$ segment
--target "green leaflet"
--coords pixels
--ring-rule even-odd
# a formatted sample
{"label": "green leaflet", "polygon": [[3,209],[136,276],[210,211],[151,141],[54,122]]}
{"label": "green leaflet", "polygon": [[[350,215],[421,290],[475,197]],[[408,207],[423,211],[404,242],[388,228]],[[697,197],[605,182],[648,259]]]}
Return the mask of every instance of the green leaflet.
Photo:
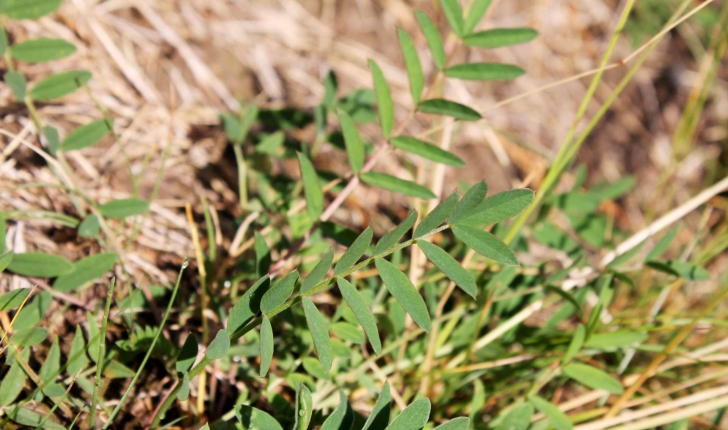
{"label": "green leaflet", "polygon": [[95,214],[90,214],[83,219],[78,228],[78,236],[82,238],[95,238],[98,236],[100,229],[100,224],[99,219]]}
{"label": "green leaflet", "polygon": [[348,160],[353,172],[358,175],[364,165],[365,155],[364,147],[361,140],[361,137],[354,121],[344,110],[340,109],[338,111],[338,115],[345,143]]}
{"label": "green leaflet", "polygon": [[27,81],[24,75],[16,71],[8,71],[4,76],[4,80],[11,90],[17,101],[22,102],[25,100],[26,93],[27,87]]}
{"label": "green leaflet", "polygon": [[6,0],[4,10],[2,11],[8,18],[16,20],[29,19],[36,19],[53,12],[59,8],[62,3],[62,0]]}
{"label": "green leaflet", "polygon": [[215,337],[208,347],[205,353],[206,358],[212,360],[216,360],[224,357],[227,353],[230,346],[230,341],[228,333],[225,329],[220,329],[217,333]]}
{"label": "green leaflet", "polygon": [[414,105],[417,105],[421,97],[424,86],[424,79],[420,61],[416,48],[412,40],[405,30],[397,29],[398,36],[404,59],[406,69],[408,74],[410,89]]}
{"label": "green leaflet", "polygon": [[301,294],[303,294],[311,290],[323,280],[332,264],[334,256],[332,248],[327,251],[327,252],[317,264],[302,283],[300,290]]}
{"label": "green leaflet", "polygon": [[464,27],[463,31],[465,35],[469,35],[474,30],[477,25],[481,20],[485,14],[492,1],[493,0],[474,0],[471,5],[468,15],[465,20]]}
{"label": "green leaflet", "polygon": [[10,339],[10,343],[14,345],[24,347],[36,345],[43,342],[47,336],[48,332],[47,330],[39,327],[29,327],[17,331]]}
{"label": "green leaflet", "polygon": [[575,330],[573,337],[568,347],[567,351],[562,360],[562,366],[566,366],[581,349],[583,347],[586,336],[586,330],[583,324],[579,324]]}
{"label": "green leaflet", "polygon": [[464,34],[464,20],[462,8],[458,0],[440,0],[440,4],[450,26],[455,34],[460,38],[462,38]]}
{"label": "green leaflet", "polygon": [[[11,404],[23,390],[23,387],[26,380],[26,374],[17,358],[11,366],[0,382],[0,406],[7,406]],[[27,363],[30,354],[30,348],[27,348],[22,351],[21,355],[26,362]]]}
{"label": "green leaflet", "polygon": [[58,150],[60,146],[60,136],[58,131],[55,127],[49,126],[45,126],[43,129],[43,135],[45,138],[48,149],[51,155],[56,155]]}
{"label": "green leaflet", "polygon": [[470,427],[470,419],[467,417],[459,417],[448,421],[435,428],[435,430],[468,430]]}
{"label": "green leaflet", "polygon": [[359,330],[359,328],[347,322],[335,322],[330,327],[330,332],[341,339],[344,340],[359,344],[363,343],[366,339],[365,335]]}
{"label": "green leaflet", "polygon": [[547,416],[552,425],[558,430],[569,430],[573,429],[573,425],[567,415],[556,406],[550,402],[538,396],[533,395],[528,398],[529,401],[534,407]]}
{"label": "green leaflet", "polygon": [[95,280],[105,275],[108,271],[112,269],[119,257],[117,253],[101,253],[83,259],[78,261],[73,264],[74,268],[72,272],[58,277],[53,284],[53,289],[62,292],[69,292],[87,283]]}
{"label": "green leaflet", "polygon": [[91,77],[91,73],[83,70],[75,70],[49,76],[38,83],[31,89],[30,94],[33,100],[44,101],[60,98],[73,92],[87,84]]}
{"label": "green leaflet", "polygon": [[471,34],[463,38],[464,43],[469,46],[488,48],[493,48],[506,46],[528,42],[532,40],[538,36],[538,32],[530,28],[499,28],[479,32]]}
{"label": "green leaflet", "polygon": [[260,356],[261,360],[259,373],[261,377],[265,377],[267,374],[273,357],[274,345],[273,333],[271,323],[267,316],[263,315],[260,332]]}
{"label": "green leaflet", "polygon": [[461,266],[451,255],[438,246],[426,241],[418,241],[417,244],[427,257],[431,261],[447,276],[457,285],[472,297],[476,299],[477,291],[477,287],[473,278],[468,271]]}
{"label": "green leaflet", "polygon": [[464,166],[465,162],[459,157],[434,145],[412,137],[402,136],[398,136],[390,140],[391,144],[397,148],[415,154],[432,161],[452,166]]}
{"label": "green leaflet", "polygon": [[189,333],[176,359],[175,366],[176,371],[178,374],[186,374],[192,367],[197,357],[198,351],[198,343],[196,337],[191,333]]}
{"label": "green leaflet", "polygon": [[397,301],[419,326],[428,332],[431,327],[431,322],[429,313],[424,301],[408,277],[395,266],[391,263],[383,259],[376,259],[375,264],[381,277],[387,288]]}
{"label": "green leaflet", "polygon": [[485,404],[486,399],[486,395],[485,388],[483,382],[479,379],[475,379],[473,382],[473,394],[472,398],[470,402],[470,408],[469,419],[475,421],[478,415],[482,409]]}
{"label": "green leaflet", "polygon": [[418,109],[420,112],[433,114],[450,116],[457,119],[474,121],[483,118],[478,112],[467,106],[451,101],[443,99],[429,99],[419,102]]}
{"label": "green leaflet", "polygon": [[188,399],[189,397],[190,390],[189,381],[189,375],[185,372],[182,377],[182,379],[179,383],[181,384],[181,387],[177,394],[177,399],[183,401]]}
{"label": "green leaflet", "polygon": [[0,295],[0,312],[4,312],[15,309],[23,302],[30,292],[30,288],[19,288]]}
{"label": "green leaflet", "polygon": [[474,209],[470,210],[468,214],[457,220],[456,224],[480,228],[488,226],[512,217],[518,214],[524,210],[532,203],[534,196],[533,191],[528,189],[514,189],[507,191],[498,193],[487,198]]}
{"label": "green leaflet", "polygon": [[271,260],[270,251],[265,240],[261,234],[256,231],[254,235],[254,245],[256,260],[256,276],[261,277],[267,275],[271,264]]}
{"label": "green leaflet", "polygon": [[398,178],[387,174],[375,172],[367,172],[360,175],[360,179],[367,184],[392,191],[398,192],[405,195],[427,199],[435,198],[436,196],[428,189],[414,182]]}
{"label": "green leaflet", "polygon": [[507,245],[490,233],[464,225],[455,224],[452,228],[455,235],[467,245],[480,254],[486,257],[507,265],[518,265],[517,258]]}
{"label": "green leaflet", "polygon": [[397,244],[407,231],[411,229],[418,217],[418,213],[413,210],[408,215],[405,220],[392,230],[384,235],[377,243],[374,250],[374,255],[378,255]]}
{"label": "green leaflet", "polygon": [[5,270],[12,260],[14,255],[14,254],[11,250],[0,255],[0,273],[1,273]]}
{"label": "green leaflet", "polygon": [[11,54],[14,59],[32,63],[45,62],[60,59],[71,55],[76,52],[76,46],[62,39],[42,38],[37,38],[16,44],[11,47]]}
{"label": "green leaflet", "polygon": [[688,263],[679,261],[648,261],[646,265],[660,271],[687,279],[699,281],[704,280],[710,280],[710,273],[702,267]]}
{"label": "green leaflet", "polygon": [[303,153],[298,153],[298,157],[302,178],[307,206],[307,211],[311,220],[314,221],[319,218],[323,211],[324,197],[321,185],[315,170],[310,160]]}
{"label": "green leaflet", "polygon": [[227,320],[226,328],[231,333],[235,333],[251,320],[260,310],[260,305],[262,297],[270,289],[270,279],[268,275],[265,275],[246,291],[233,307]]}
{"label": "green leaflet", "polygon": [[19,275],[43,278],[50,278],[60,276],[72,272],[74,268],[72,264],[63,258],[50,254],[32,252],[34,253],[27,253],[15,254],[7,267],[8,270]]}
{"label": "green leaflet", "polygon": [[92,146],[97,143],[113,129],[113,121],[108,121],[104,119],[101,119],[77,128],[67,135],[60,145],[60,149],[64,151],[78,150]]}
{"label": "green leaflet", "polygon": [[323,102],[325,107],[329,109],[334,109],[336,105],[337,101],[338,83],[337,77],[333,70],[331,69],[324,80],[324,97]]}
{"label": "green leaflet", "polygon": [[390,386],[388,382],[385,382],[371,413],[361,430],[376,430],[385,428],[389,422],[391,397]]}
{"label": "green leaflet", "polygon": [[41,366],[38,375],[43,384],[46,385],[53,383],[59,374],[60,364],[60,357],[61,353],[57,337],[55,337],[46,357]]}
{"label": "green leaflet", "polygon": [[429,399],[425,398],[421,398],[416,400],[408,406],[387,426],[386,430],[417,430],[421,429],[426,425],[429,418],[431,406]]}
{"label": "green leaflet", "polygon": [[414,232],[414,237],[419,238],[440,226],[450,215],[453,211],[458,200],[457,194],[454,191],[450,196],[433,209],[430,213],[426,215],[416,228]]}
{"label": "green leaflet", "polygon": [[[46,420],[43,424],[44,416],[33,410],[23,407],[19,407],[17,408],[13,408],[9,410],[8,417],[15,422],[22,425],[34,428],[39,428],[42,423],[42,428],[46,429],[61,430],[65,430],[65,426],[59,424],[50,420]],[[61,389],[61,396],[63,392]]]}
{"label": "green leaflet", "polygon": [[354,421],[354,414],[347,397],[342,390],[339,390],[340,402],[336,409],[329,416],[324,422],[320,429],[321,430],[350,430]]}
{"label": "green leaflet", "polygon": [[244,405],[237,405],[235,408],[235,414],[242,426],[243,430],[257,430],[261,429],[270,430],[283,430],[283,427],[270,415],[266,412],[250,406]]}
{"label": "green leaflet", "polygon": [[370,244],[373,234],[371,227],[367,227],[356,239],[338,261],[335,266],[334,273],[338,277],[350,268],[363,256]]}
{"label": "green leaflet", "polygon": [[421,11],[415,11],[416,18],[425,37],[433,57],[433,60],[436,66],[440,70],[445,69],[446,57],[443,44],[439,31],[428,15]]}
{"label": "green leaflet", "polygon": [[584,364],[578,363],[574,363],[563,367],[563,374],[591,388],[604,390],[614,394],[621,394],[623,391],[623,387],[620,381],[600,369]]}
{"label": "green leaflet", "polygon": [[450,223],[455,223],[464,218],[465,218],[474,213],[476,209],[483,201],[487,195],[488,189],[487,183],[484,180],[471,186],[469,189],[458,203],[449,219]]}
{"label": "green leaflet", "polygon": [[645,261],[651,261],[656,259],[662,256],[667,250],[669,246],[677,235],[677,234],[681,226],[682,225],[678,224],[670,230],[664,237],[657,242],[657,243],[648,254],[645,259]]}
{"label": "green leaflet", "polygon": [[374,89],[376,94],[381,128],[383,136],[386,138],[390,135],[394,124],[394,108],[389,87],[379,66],[370,58],[369,63],[373,78]]}
{"label": "green leaflet", "polygon": [[297,390],[296,399],[296,422],[294,428],[296,430],[307,430],[313,415],[313,405],[311,392],[305,384],[301,384]]}
{"label": "green leaflet", "polygon": [[634,347],[647,340],[648,336],[646,332],[632,331],[615,331],[613,332],[592,334],[584,344],[585,347],[599,349],[607,351],[612,351]]}
{"label": "green leaflet", "polygon": [[328,324],[315,305],[308,297],[302,297],[302,302],[307,323],[312,336],[317,355],[325,372],[330,370],[332,363],[332,353],[328,330]]}
{"label": "green leaflet", "polygon": [[25,305],[15,318],[15,322],[13,328],[18,331],[26,328],[30,328],[35,326],[42,320],[49,308],[53,300],[52,293],[45,291],[33,295],[35,296],[28,302]]}
{"label": "green leaflet", "polygon": [[[8,39],[7,34],[4,28],[0,28],[0,57],[4,56],[8,47]],[[0,6],[0,10],[2,8],[1,4]]]}
{"label": "green leaflet", "polygon": [[260,303],[260,310],[264,313],[270,313],[283,304],[292,294],[298,278],[298,272],[294,271],[283,278],[273,283],[270,289],[263,294]]}
{"label": "green leaflet", "polygon": [[452,66],[445,70],[445,76],[465,80],[489,81],[500,80],[510,80],[522,76],[526,72],[521,68],[514,65],[495,63],[469,63]]}
{"label": "green leaflet", "polygon": [[129,198],[125,199],[120,199],[112,200],[100,206],[99,205],[99,210],[103,216],[110,218],[121,219],[132,216],[138,215],[146,211],[149,207],[149,203],[143,200],[136,198]]}
{"label": "green leaflet", "polygon": [[526,430],[530,425],[530,421],[534,412],[534,407],[528,403],[524,403],[513,408],[505,415],[502,421],[495,429],[498,430]]}
{"label": "green leaflet", "polygon": [[344,299],[352,310],[363,329],[372,347],[377,355],[381,355],[381,344],[375,318],[369,307],[366,303],[363,297],[350,282],[343,278],[337,278],[337,285]]}

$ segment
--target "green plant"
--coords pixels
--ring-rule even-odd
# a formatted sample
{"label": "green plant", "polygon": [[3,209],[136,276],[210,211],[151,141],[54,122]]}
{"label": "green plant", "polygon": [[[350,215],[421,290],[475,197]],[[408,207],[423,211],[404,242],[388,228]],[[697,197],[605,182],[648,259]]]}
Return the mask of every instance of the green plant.
{"label": "green plant", "polygon": [[[227,248],[218,248],[212,213],[203,195],[201,203],[207,242],[205,250],[190,204],[187,209],[197,274],[192,274],[185,258],[175,284],[133,290],[123,263],[161,184],[162,172],[147,200],[140,197],[130,162],[131,196],[99,203],[78,187],[63,153],[95,145],[110,133],[121,146],[112,119],[98,102],[102,118],[69,132],[64,138],[37,113],[35,102],[62,97],[89,84],[91,74],[72,70],[45,78],[28,89],[26,78],[14,68],[15,61],[51,61],[73,53],[76,48],[61,40],[39,39],[3,46],[8,72],[4,79],[33,120],[41,148],[24,142],[46,160],[76,211],[74,215],[10,210],[0,216],[0,252],[4,252],[6,220],[42,218],[77,230],[77,237],[95,241],[99,253],[72,262],[52,253],[1,253],[0,269],[38,282],[55,277],[47,291],[13,290],[0,295],[0,312],[9,317],[1,335],[6,367],[0,389],[3,423],[52,428],[112,428],[134,413],[128,407],[146,375],[158,373],[152,412],[139,423],[154,428],[174,425],[253,429],[441,429],[568,429],[585,420],[603,426],[631,401],[648,403],[649,397],[632,398],[649,376],[676,376],[658,365],[674,355],[689,353],[678,347],[698,322],[726,323],[718,308],[728,291],[722,286],[701,310],[658,316],[666,295],[689,282],[711,280],[706,266],[728,246],[725,229],[704,246],[709,253],[677,255],[673,243],[684,228],[678,225],[652,245],[652,237],[725,189],[725,179],[633,236],[615,227],[613,216],[601,208],[629,192],[636,182],[632,177],[587,186],[587,169],[576,167],[570,189],[556,187],[591,131],[639,66],[634,66],[581,134],[574,125],[538,192],[520,188],[489,195],[487,183],[480,182],[444,197],[440,179],[410,180],[375,170],[388,152],[401,151],[438,165],[460,167],[466,163],[446,147],[422,139],[435,132],[446,143],[455,121],[481,121],[484,112],[445,97],[446,79],[485,81],[514,79],[526,72],[517,66],[497,63],[452,63],[457,49],[502,47],[532,41],[538,34],[527,27],[474,31],[490,6],[490,0],[474,0],[464,10],[458,0],[438,2],[450,32],[444,42],[437,21],[421,10],[414,13],[436,70],[426,78],[412,34],[397,31],[413,103],[406,109],[396,109],[385,74],[374,60],[368,61],[374,86],[341,96],[333,71],[325,78],[323,101],[310,110],[268,110],[252,104],[220,118],[237,164],[237,232]],[[369,225],[358,233],[332,220],[350,194],[363,185],[379,188],[407,198],[407,217],[392,215],[394,228],[377,232]],[[88,306],[85,331],[77,324],[69,348],[61,348],[58,338],[41,326],[55,294],[74,295],[113,269],[118,276],[105,291],[105,306]],[[0,9],[4,19],[36,19],[55,10],[62,0],[7,0]],[[630,0],[576,117],[583,118],[634,3]],[[549,399],[564,391],[583,392],[610,407],[574,412]],[[343,175],[318,170],[317,156],[328,143],[346,154],[350,171]],[[680,409],[679,419],[726,407],[724,394],[697,411]],[[353,410],[349,397],[367,400],[378,393],[368,418]],[[273,174],[273,163],[295,160],[301,175]],[[635,288],[648,289],[633,307],[615,306],[616,296],[631,297]],[[358,127],[368,123],[379,123],[378,142],[367,142]],[[410,137],[408,125],[416,118],[430,125],[426,134]],[[295,131],[312,126],[316,129],[312,144],[295,140]],[[546,257],[532,257],[521,268],[517,255],[529,255],[536,248],[547,249]],[[712,368],[705,382],[725,377],[725,371]],[[44,359],[29,360],[32,347],[44,351]],[[687,0],[664,28],[677,24]],[[191,294],[178,294],[185,283],[197,287]],[[391,401],[402,411],[390,421]],[[525,322],[544,309],[541,320]],[[669,283],[661,292],[648,287]],[[185,325],[170,329],[171,319]],[[70,300],[66,306],[86,307]],[[155,308],[166,301],[164,313]]]}

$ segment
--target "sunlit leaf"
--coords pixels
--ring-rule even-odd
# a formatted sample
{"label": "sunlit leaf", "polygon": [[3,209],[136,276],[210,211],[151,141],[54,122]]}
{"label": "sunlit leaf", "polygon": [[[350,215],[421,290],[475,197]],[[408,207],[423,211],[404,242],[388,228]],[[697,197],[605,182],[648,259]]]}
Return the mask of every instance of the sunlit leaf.
{"label": "sunlit leaf", "polygon": [[76,52],[76,46],[62,39],[42,38],[38,38],[29,40],[13,45],[11,49],[11,54],[14,59],[34,63],[56,60],[69,56]]}
{"label": "sunlit leaf", "polygon": [[538,32],[530,28],[498,28],[477,32],[464,37],[463,40],[466,45],[475,47],[492,48],[500,47],[529,42],[538,36]]}
{"label": "sunlit leaf", "polygon": [[517,215],[528,207],[532,203],[534,196],[533,191],[528,189],[514,189],[507,191],[498,193],[487,198],[475,208],[470,210],[468,214],[454,222],[460,225],[464,225],[479,228],[494,224]]}
{"label": "sunlit leaf", "polygon": [[484,200],[488,191],[488,184],[484,181],[480,181],[469,188],[463,197],[458,203],[449,219],[450,223],[455,223],[473,214],[476,209]]}
{"label": "sunlit leaf", "polygon": [[380,68],[377,63],[370,59],[369,63],[373,78],[374,88],[376,94],[381,128],[383,136],[388,137],[392,130],[394,123],[394,107],[390,91],[389,86]]}
{"label": "sunlit leaf", "polygon": [[230,340],[228,336],[228,332],[224,329],[220,329],[217,333],[215,337],[208,347],[205,353],[206,358],[211,360],[215,360],[224,357],[227,353],[230,346]]}
{"label": "sunlit leaf", "polygon": [[342,390],[339,390],[340,403],[337,407],[328,417],[324,422],[320,430],[350,430],[354,421],[354,414],[347,397]]}
{"label": "sunlit leaf", "polygon": [[334,256],[333,250],[329,249],[322,259],[320,260],[302,283],[300,290],[301,294],[308,292],[322,281],[326,275],[332,264]]}
{"label": "sunlit leaf", "polygon": [[477,287],[473,278],[468,271],[463,268],[451,255],[438,246],[423,240],[417,242],[419,247],[425,254],[429,260],[433,262],[442,272],[464,291],[474,298],[477,296]]}
{"label": "sunlit leaf", "polygon": [[92,146],[97,143],[113,129],[113,122],[101,119],[77,128],[67,135],[67,137],[62,141],[60,149],[64,151],[78,150]]}
{"label": "sunlit leaf", "polygon": [[421,398],[416,400],[408,406],[387,426],[386,430],[417,430],[421,429],[426,425],[429,418],[431,406],[429,398]]}
{"label": "sunlit leaf", "polygon": [[373,230],[368,226],[356,239],[338,261],[335,266],[334,273],[338,277],[350,268],[363,256],[370,244],[373,236]]}
{"label": "sunlit leaf", "polygon": [[595,367],[579,363],[575,363],[567,365],[563,369],[564,375],[577,381],[586,386],[596,389],[600,389],[615,394],[620,394],[624,391],[621,382],[607,373]]}
{"label": "sunlit leaf", "polygon": [[65,259],[55,255],[36,252],[26,253],[15,254],[7,268],[10,272],[25,276],[30,276],[42,278],[51,278],[71,273],[74,269],[73,265]]}
{"label": "sunlit leaf", "polygon": [[283,427],[270,415],[266,412],[250,406],[244,405],[238,405],[234,408],[236,417],[237,417],[244,430],[283,430]]}
{"label": "sunlit leaf", "polygon": [[100,253],[75,262],[73,271],[67,274],[58,277],[53,284],[53,289],[57,291],[64,292],[71,291],[87,283],[95,280],[103,276],[113,268],[119,257],[117,253]]}
{"label": "sunlit leaf", "polygon": [[315,170],[310,160],[303,153],[298,153],[298,157],[304,188],[307,206],[307,211],[311,220],[316,220],[319,218],[323,211],[324,198],[322,188]]}
{"label": "sunlit leaf", "polygon": [[385,382],[370,415],[361,430],[373,430],[384,429],[389,424],[390,411],[391,395],[389,382]]}
{"label": "sunlit leaf", "polygon": [[412,40],[406,31],[398,29],[398,36],[404,59],[410,86],[410,90],[414,104],[417,105],[421,97],[424,86],[424,79],[420,61],[416,48]]}
{"label": "sunlit leaf", "polygon": [[60,98],[73,92],[87,84],[91,77],[91,73],[83,70],[74,70],[49,76],[38,83],[31,89],[30,94],[33,100],[44,101]]}
{"label": "sunlit leaf", "polygon": [[453,227],[453,233],[467,245],[480,254],[486,257],[507,265],[518,265],[517,258],[507,245],[490,233],[464,225],[455,224]]}
{"label": "sunlit leaf", "polygon": [[294,271],[283,278],[274,282],[270,289],[262,296],[260,303],[260,310],[264,313],[268,313],[274,310],[283,304],[292,294],[298,278],[298,272]]}
{"label": "sunlit leaf", "polygon": [[470,418],[466,417],[459,417],[448,421],[435,428],[435,430],[468,430],[470,427]]}
{"label": "sunlit leaf", "polygon": [[453,66],[446,69],[444,74],[448,77],[466,80],[488,81],[499,80],[507,80],[514,79],[523,75],[526,72],[520,67],[513,65],[497,63],[467,63]]}
{"label": "sunlit leaf", "polygon": [[381,355],[381,344],[375,318],[369,307],[362,296],[353,285],[343,278],[337,278],[337,285],[344,299],[352,310],[367,336],[372,347],[377,355]]}
{"label": "sunlit leaf", "polygon": [[500,424],[494,428],[497,430],[525,430],[529,428],[531,419],[534,412],[534,407],[528,403],[523,403],[510,410],[504,417]]}
{"label": "sunlit leaf", "polygon": [[367,172],[360,175],[361,180],[367,184],[392,191],[398,192],[405,195],[427,199],[435,198],[436,196],[428,189],[414,182],[398,178],[388,174],[373,172]]}
{"label": "sunlit leaf", "polygon": [[412,137],[402,136],[398,136],[390,140],[390,143],[397,148],[423,157],[436,162],[453,166],[464,166],[465,162],[459,157],[434,145]]}
{"label": "sunlit leaf", "polygon": [[270,280],[267,274],[246,291],[240,299],[234,305],[227,320],[226,328],[231,333],[235,333],[251,320],[260,310],[260,305],[263,295],[267,292],[270,287]]}
{"label": "sunlit leaf", "polygon": [[474,0],[471,4],[469,12],[465,20],[463,32],[466,35],[470,34],[475,28],[481,20],[485,14],[492,1],[493,0]]}
{"label": "sunlit leaf", "polygon": [[308,297],[302,297],[302,302],[307,323],[312,336],[317,355],[325,372],[330,370],[332,363],[332,356],[331,347],[328,330],[328,324],[315,305]]}
{"label": "sunlit leaf", "polygon": [[374,250],[374,254],[377,255],[392,247],[397,244],[407,231],[409,231],[417,220],[418,216],[417,212],[413,210],[408,215],[405,220],[392,230],[384,235],[377,243]]}
{"label": "sunlit leaf", "polygon": [[122,219],[128,217],[138,215],[146,211],[149,207],[149,202],[136,198],[128,198],[126,199],[120,199],[112,200],[99,206],[99,210],[103,216],[110,218]]}
{"label": "sunlit leaf", "polygon": [[415,229],[414,236],[415,238],[419,238],[435,229],[443,223],[450,215],[453,211],[458,200],[457,194],[454,191],[448,198],[443,201],[425,216]]}
{"label": "sunlit leaf", "polygon": [[261,358],[259,373],[260,377],[265,377],[267,374],[273,357],[274,349],[274,343],[272,327],[271,323],[268,317],[264,315],[262,320],[260,332],[260,360]]}
{"label": "sunlit leaf", "polygon": [[451,101],[443,99],[430,99],[419,102],[418,109],[420,112],[440,115],[450,116],[457,119],[474,121],[482,118],[478,112],[467,106]]}
{"label": "sunlit leaf", "polygon": [[433,57],[433,60],[436,66],[439,70],[443,70],[445,68],[446,58],[444,47],[439,31],[428,15],[421,11],[418,10],[415,12],[416,18],[425,37]]}
{"label": "sunlit leaf", "polygon": [[391,294],[420,327],[427,331],[431,329],[431,322],[429,313],[424,301],[408,277],[395,266],[391,263],[383,259],[376,259],[375,264],[384,283]]}

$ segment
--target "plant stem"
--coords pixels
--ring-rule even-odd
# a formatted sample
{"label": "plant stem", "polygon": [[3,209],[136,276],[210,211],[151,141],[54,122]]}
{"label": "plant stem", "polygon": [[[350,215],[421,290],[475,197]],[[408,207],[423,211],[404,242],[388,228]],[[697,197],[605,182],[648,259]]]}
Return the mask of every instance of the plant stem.
{"label": "plant stem", "polygon": [[96,412],[99,401],[99,395],[98,390],[101,385],[103,385],[103,380],[101,379],[103,367],[103,363],[106,347],[105,340],[108,324],[108,319],[116,281],[115,277],[111,279],[110,287],[107,294],[106,302],[102,321],[102,325],[99,337],[99,348],[96,361],[97,367],[94,382],[89,428],[94,429],[96,422]]}

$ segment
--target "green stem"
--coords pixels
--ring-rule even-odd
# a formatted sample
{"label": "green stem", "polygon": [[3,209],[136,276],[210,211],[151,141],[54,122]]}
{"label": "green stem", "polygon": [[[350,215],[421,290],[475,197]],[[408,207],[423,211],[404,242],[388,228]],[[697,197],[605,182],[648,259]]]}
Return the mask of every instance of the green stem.
{"label": "green stem", "polygon": [[247,210],[248,206],[247,179],[247,168],[241,145],[242,144],[234,144],[233,147],[238,168],[238,181],[240,206],[244,214]]}
{"label": "green stem", "polygon": [[95,376],[90,415],[90,423],[89,428],[94,429],[96,421],[96,412],[99,401],[99,397],[98,388],[103,384],[103,380],[101,379],[103,367],[103,362],[106,348],[105,341],[105,337],[108,325],[108,319],[116,281],[115,277],[111,279],[111,283],[107,295],[101,330],[99,336],[99,348],[97,356],[97,367]]}
{"label": "green stem", "polygon": [[138,368],[132,380],[121,398],[109,417],[102,429],[107,429],[124,404],[129,394],[136,383],[153,351],[157,341],[162,332],[175,300],[181,281],[183,273],[188,264],[186,259],[178,273],[178,277],[172,292],[171,298],[169,299],[166,311],[142,362]]}

